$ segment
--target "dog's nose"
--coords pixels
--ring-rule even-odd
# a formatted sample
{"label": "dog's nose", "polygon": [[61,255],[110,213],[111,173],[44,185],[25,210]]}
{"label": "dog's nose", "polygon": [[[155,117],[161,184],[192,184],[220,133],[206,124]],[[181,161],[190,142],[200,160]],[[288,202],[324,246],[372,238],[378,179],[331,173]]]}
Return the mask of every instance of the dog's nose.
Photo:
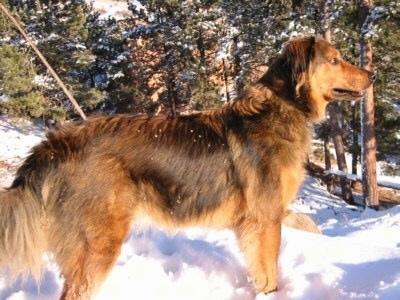
{"label": "dog's nose", "polygon": [[369,74],[369,78],[372,83],[375,82],[377,75],[376,77],[376,72],[370,72]]}

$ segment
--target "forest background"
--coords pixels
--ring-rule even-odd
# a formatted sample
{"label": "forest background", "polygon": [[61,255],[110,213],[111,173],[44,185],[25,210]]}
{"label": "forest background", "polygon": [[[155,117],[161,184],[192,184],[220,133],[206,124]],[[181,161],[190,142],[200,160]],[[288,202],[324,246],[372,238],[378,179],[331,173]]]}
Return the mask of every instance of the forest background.
{"label": "forest background", "polygon": [[[295,0],[291,1],[257,0],[242,1],[224,0],[187,1],[167,0],[128,1],[126,13],[115,15],[103,14],[94,8],[93,4],[82,0],[61,1],[57,0],[0,0],[20,23],[57,73],[87,115],[98,113],[137,113],[177,115],[197,110],[218,106],[227,101],[231,101],[263,73],[288,39],[298,36],[319,35],[326,36],[327,31],[332,42],[351,63],[361,65],[362,41],[367,40],[373,44],[372,62],[378,78],[373,87],[375,133],[378,160],[387,160],[384,173],[395,176],[400,176],[400,46],[400,2],[387,0],[375,1],[345,1],[329,0],[309,1]],[[29,45],[3,12],[0,12],[0,114],[31,118],[42,117],[46,120],[64,120],[78,117],[76,110]],[[345,151],[352,154],[353,166],[352,173],[356,173],[361,154],[361,117],[360,104],[341,102],[329,111],[328,121],[315,126],[315,137],[327,143],[332,135],[339,135]],[[363,19],[360,23],[360,10],[367,7]],[[333,119],[337,119],[336,132]]]}

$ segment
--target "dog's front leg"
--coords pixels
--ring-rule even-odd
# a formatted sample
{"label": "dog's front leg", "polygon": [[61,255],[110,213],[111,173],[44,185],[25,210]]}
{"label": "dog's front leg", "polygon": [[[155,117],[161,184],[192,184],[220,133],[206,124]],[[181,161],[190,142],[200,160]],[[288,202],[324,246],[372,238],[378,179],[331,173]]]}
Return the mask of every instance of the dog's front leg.
{"label": "dog's front leg", "polygon": [[256,290],[259,293],[269,293],[275,291],[277,288],[277,263],[281,239],[281,226],[280,222],[264,222],[256,220],[246,219],[237,226],[235,230],[240,246],[245,258],[249,275],[252,280]]}

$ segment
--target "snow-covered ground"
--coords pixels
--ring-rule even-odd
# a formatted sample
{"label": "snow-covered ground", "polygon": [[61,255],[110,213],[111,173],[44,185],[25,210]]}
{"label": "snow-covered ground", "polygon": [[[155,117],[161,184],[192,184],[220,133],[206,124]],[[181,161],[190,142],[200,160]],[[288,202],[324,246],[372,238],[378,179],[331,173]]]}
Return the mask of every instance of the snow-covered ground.
{"label": "snow-covered ground", "polygon": [[[208,300],[237,299],[235,300],[263,299],[400,299],[400,206],[384,211],[362,210],[345,204],[339,199],[329,195],[316,179],[308,177],[292,205],[292,209],[306,214],[313,218],[322,231],[323,235],[312,234],[284,227],[279,264],[279,291],[268,295],[255,295],[247,278],[244,263],[233,234],[229,230],[219,231],[191,228],[173,235],[169,235],[155,228],[133,230],[123,246],[121,256],[95,299],[163,299],[186,300],[191,299]],[[31,146],[39,142],[44,136],[43,126],[38,123],[21,122],[17,127],[11,120],[0,117],[0,186],[8,186],[11,182],[13,173]],[[25,299],[57,299],[60,293],[62,282],[55,264],[46,259],[42,282],[39,287],[32,278],[24,282],[10,283],[6,275],[0,276],[0,299],[18,300]]]}

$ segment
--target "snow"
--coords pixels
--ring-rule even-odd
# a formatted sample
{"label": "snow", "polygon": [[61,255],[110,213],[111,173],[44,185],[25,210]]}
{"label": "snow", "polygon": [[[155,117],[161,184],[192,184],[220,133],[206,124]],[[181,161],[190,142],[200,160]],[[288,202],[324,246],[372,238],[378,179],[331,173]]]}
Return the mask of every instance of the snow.
{"label": "snow", "polygon": [[[379,177],[378,175],[378,185],[386,187],[400,190],[400,181],[398,176],[394,177],[384,176],[380,175]],[[350,180],[355,181],[362,181],[362,176],[357,174],[353,174],[345,172],[339,170],[331,169],[333,170],[326,171],[326,173],[334,175],[341,177],[344,177]]]}
{"label": "snow", "polygon": [[97,10],[100,14],[100,18],[104,19],[111,18],[109,17],[114,18],[118,20],[123,19],[125,15],[129,15],[128,6],[127,1],[105,0],[98,0],[90,1],[88,0],[87,3],[92,3],[95,10]]}
{"label": "snow", "polygon": [[[323,234],[319,235],[284,227],[279,262],[278,291],[269,295],[255,294],[246,276],[244,261],[232,232],[228,230],[219,231],[196,228],[190,228],[175,234],[168,234],[154,227],[144,226],[136,226],[125,242],[117,262],[95,299],[200,299],[270,300],[294,299],[398,299],[400,294],[400,205],[384,211],[364,210],[346,204],[338,198],[329,195],[317,179],[307,177],[291,207],[294,210],[308,215],[317,223]],[[13,174],[30,148],[44,137],[44,129],[40,122],[18,121],[0,117],[0,186],[7,186],[11,183]],[[31,277],[24,284],[20,281],[11,284],[6,274],[0,275],[0,299],[16,300],[57,299],[61,293],[62,282],[55,264],[48,257],[44,257],[45,264],[42,281],[39,287]]]}

